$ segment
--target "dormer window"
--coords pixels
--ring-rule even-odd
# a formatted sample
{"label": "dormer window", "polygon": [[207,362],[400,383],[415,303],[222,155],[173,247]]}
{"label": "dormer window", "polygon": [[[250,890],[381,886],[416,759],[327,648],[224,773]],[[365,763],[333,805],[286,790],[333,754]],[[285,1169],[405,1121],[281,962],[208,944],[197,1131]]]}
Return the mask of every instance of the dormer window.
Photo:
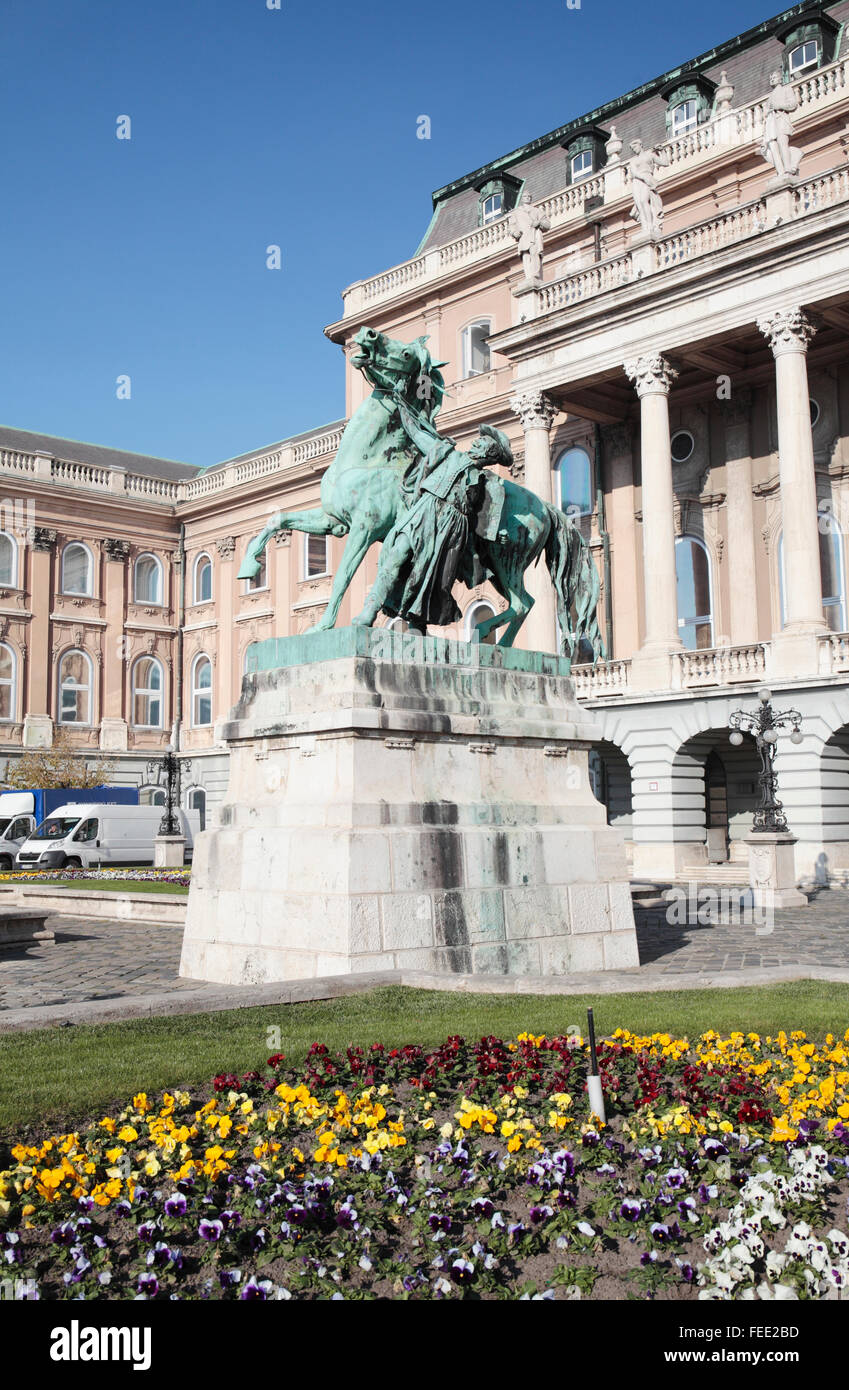
{"label": "dormer window", "polygon": [[816,40],[808,40],[790,49],[787,55],[787,64],[788,72],[791,76],[795,76],[808,69],[817,66],[819,61],[819,49]]}
{"label": "dormer window", "polygon": [[605,160],[605,146],[609,137],[609,132],[593,125],[586,124],[573,130],[562,143],[566,156],[569,183],[574,184],[587,179],[603,167]]}
{"label": "dormer window", "polygon": [[837,40],[841,26],[818,5],[812,5],[778,27],[774,32],[775,38],[784,45],[783,68],[785,80],[790,81],[800,78],[835,60]]}
{"label": "dormer window", "polygon": [[499,175],[489,178],[477,187],[479,198],[479,225],[484,226],[496,221],[510,211],[516,204],[522,180],[502,171]]}
{"label": "dormer window", "polygon": [[690,99],[677,104],[670,109],[670,132],[672,137],[680,136],[696,128],[698,121],[698,109],[696,100]]}
{"label": "dormer window", "polygon": [[585,149],[571,156],[570,164],[571,174],[571,181],[575,183],[593,173],[593,154],[591,149]]}
{"label": "dormer window", "polygon": [[660,95],[667,103],[666,120],[667,138],[674,139],[694,131],[702,123],[710,119],[717,84],[700,72],[691,72],[680,75],[660,88]]}

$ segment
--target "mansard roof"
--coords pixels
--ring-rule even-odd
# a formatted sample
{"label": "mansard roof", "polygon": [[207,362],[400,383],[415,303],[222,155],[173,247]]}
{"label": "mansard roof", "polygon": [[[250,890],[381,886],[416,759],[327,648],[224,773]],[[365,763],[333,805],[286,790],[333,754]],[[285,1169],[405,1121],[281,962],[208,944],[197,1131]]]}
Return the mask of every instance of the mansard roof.
{"label": "mansard roof", "polygon": [[569,122],[433,192],[434,216],[416,255],[471,233],[479,224],[477,187],[504,172],[524,180],[524,188],[537,202],[564,188],[567,180],[563,143],[588,125],[606,128],[615,123],[617,135],[623,140],[625,159],[630,141],[639,137],[648,148],[669,139],[666,123],[667,105],[661,91],[679,77],[683,85],[691,74],[705,76],[717,84],[723,69],[734,89],[733,106],[743,106],[768,94],[770,73],[780,66],[785,49],[780,36],[795,17],[825,13],[842,26],[835,60],[845,53],[847,44],[845,26],[849,16],[849,0],[804,1],[791,8],[589,112],[578,115]]}

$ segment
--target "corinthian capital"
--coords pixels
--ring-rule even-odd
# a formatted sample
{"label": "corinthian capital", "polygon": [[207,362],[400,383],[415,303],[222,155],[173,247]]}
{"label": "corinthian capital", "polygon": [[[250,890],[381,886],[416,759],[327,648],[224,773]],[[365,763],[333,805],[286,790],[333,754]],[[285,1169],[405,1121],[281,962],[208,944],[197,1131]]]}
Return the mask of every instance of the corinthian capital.
{"label": "corinthian capital", "polygon": [[660,353],[653,353],[625,363],[624,370],[634,386],[640,398],[647,394],[658,393],[668,394],[670,388],[678,373]]}
{"label": "corinthian capital", "polygon": [[817,331],[817,324],[813,317],[798,306],[792,306],[788,308],[777,310],[758,319],[757,326],[767,339],[775,356],[788,352],[805,353],[811,339]]}
{"label": "corinthian capital", "polygon": [[525,391],[517,394],[510,401],[511,408],[520,419],[524,430],[539,428],[549,431],[558,407],[546,393],[539,391]]}

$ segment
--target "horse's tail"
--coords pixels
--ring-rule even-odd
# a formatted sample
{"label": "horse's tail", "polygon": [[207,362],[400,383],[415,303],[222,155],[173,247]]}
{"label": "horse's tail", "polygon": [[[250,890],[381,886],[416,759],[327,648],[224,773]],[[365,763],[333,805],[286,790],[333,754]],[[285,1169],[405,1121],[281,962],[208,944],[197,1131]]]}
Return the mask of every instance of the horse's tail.
{"label": "horse's tail", "polygon": [[[606,651],[598,624],[597,610],[600,594],[600,579],[590,551],[579,529],[561,510],[546,503],[550,526],[545,548],[546,563],[555,589],[562,649],[573,657],[582,636],[593,646],[594,662],[606,659]],[[574,628],[572,624],[572,608],[576,614]]]}

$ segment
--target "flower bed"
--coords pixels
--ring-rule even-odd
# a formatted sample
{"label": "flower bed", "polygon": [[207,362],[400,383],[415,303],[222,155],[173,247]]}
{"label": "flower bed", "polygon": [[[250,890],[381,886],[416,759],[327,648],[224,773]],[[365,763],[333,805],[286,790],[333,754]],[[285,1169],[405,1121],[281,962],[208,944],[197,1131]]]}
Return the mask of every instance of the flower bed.
{"label": "flower bed", "polygon": [[642,1038],[620,1031],[598,1048],[609,1112],[606,1125],[586,1112],[587,1049],[580,1037],[448,1040],[434,1051],[353,1047],[335,1056],[316,1043],[299,1069],[275,1054],[262,1072],[217,1076],[204,1094],[136,1095],[126,1109],[42,1142],[18,1141],[0,1156],[0,1251],[21,1295],[59,1299],[606,1298],[788,1299],[838,1297],[849,1279],[846,1215],[849,1175],[849,1035],[814,1046],[801,1032],[769,1038],[707,1033],[694,1044],[660,1034]]}
{"label": "flower bed", "polygon": [[190,867],[167,869],[142,868],[134,869],[121,868],[109,869],[82,869],[24,870],[0,873],[0,882],[48,883],[52,881],[87,880],[142,882],[158,882],[187,888],[191,875]]}

